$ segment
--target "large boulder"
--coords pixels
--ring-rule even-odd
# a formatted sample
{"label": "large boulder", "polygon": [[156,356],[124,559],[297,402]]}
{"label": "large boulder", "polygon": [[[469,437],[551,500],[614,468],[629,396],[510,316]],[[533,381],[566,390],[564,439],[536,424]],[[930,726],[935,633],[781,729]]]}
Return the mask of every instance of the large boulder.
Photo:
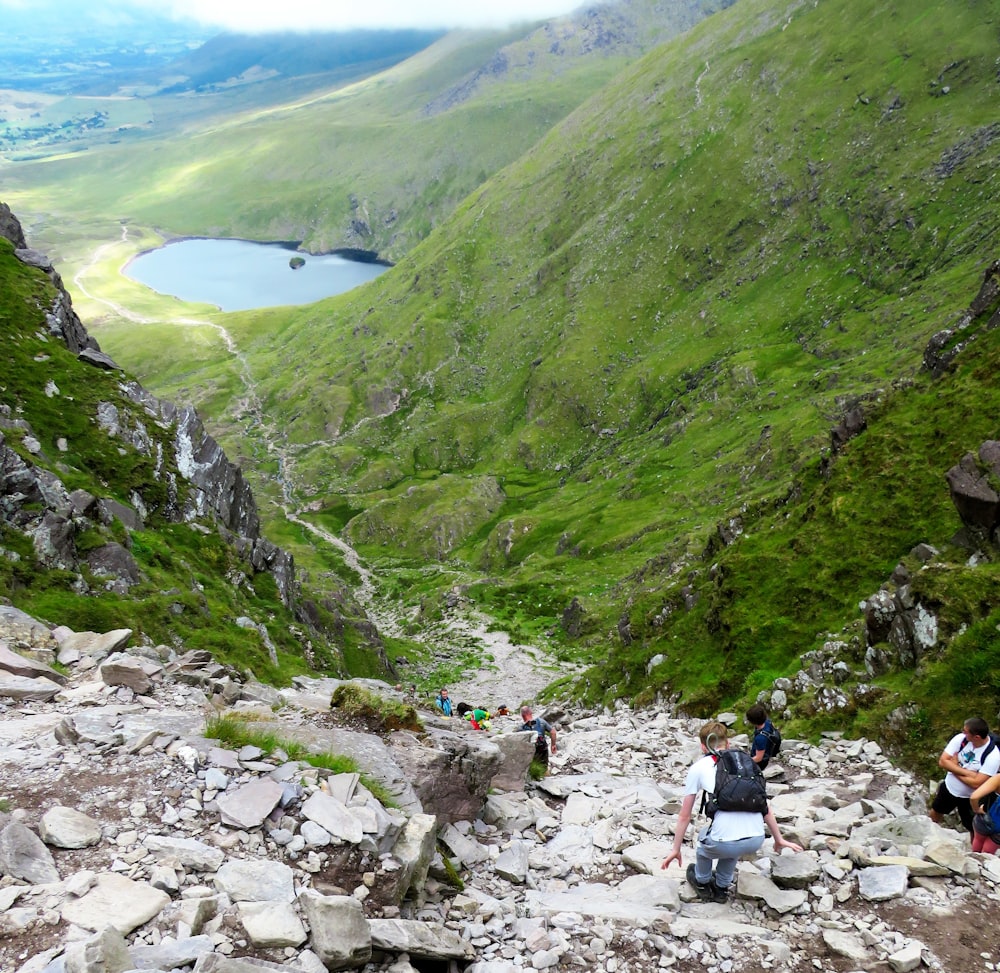
{"label": "large boulder", "polygon": [[976,532],[981,532],[995,540],[995,532],[1000,523],[1000,496],[992,485],[1000,480],[1000,441],[990,440],[980,446],[978,458],[971,453],[966,454],[957,465],[951,468],[946,475],[952,500],[965,526]]}
{"label": "large boulder", "polygon": [[411,782],[425,813],[433,814],[443,823],[476,819],[483,806],[493,781],[503,762],[503,754],[498,746],[484,734],[475,732],[455,732],[428,726],[429,745],[418,740],[414,735],[406,732],[392,734],[390,745],[393,756]]}

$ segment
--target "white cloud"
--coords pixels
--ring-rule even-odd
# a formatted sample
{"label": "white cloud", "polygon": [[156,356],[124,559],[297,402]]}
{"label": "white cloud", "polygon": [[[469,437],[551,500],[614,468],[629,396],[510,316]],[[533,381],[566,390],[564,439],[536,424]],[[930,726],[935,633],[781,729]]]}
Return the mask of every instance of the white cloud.
{"label": "white cloud", "polygon": [[422,0],[285,0],[125,0],[116,0],[122,6],[143,6],[161,13],[169,11],[174,15],[222,29],[247,32],[320,29],[329,30],[360,28],[445,28],[482,26],[497,27],[513,23],[546,19],[567,13],[581,5],[582,0]]}

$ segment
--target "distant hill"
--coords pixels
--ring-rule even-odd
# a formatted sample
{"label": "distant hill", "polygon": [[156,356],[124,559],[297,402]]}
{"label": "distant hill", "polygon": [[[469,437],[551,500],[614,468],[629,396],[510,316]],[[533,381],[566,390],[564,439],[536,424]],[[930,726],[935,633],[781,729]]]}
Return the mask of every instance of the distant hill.
{"label": "distant hill", "polygon": [[442,35],[441,31],[395,30],[356,30],[336,33],[294,33],[255,35],[224,34],[212,38],[186,56],[172,62],[171,71],[184,79],[162,90],[165,95],[192,90],[200,91],[240,83],[260,82],[273,78],[323,74],[332,80],[349,75],[374,74],[420,51]]}
{"label": "distant hill", "polygon": [[[48,107],[43,115],[51,127],[44,145],[16,143],[7,156],[20,162],[5,173],[5,186],[29,189],[41,209],[58,208],[68,189],[95,214],[106,213],[181,235],[213,235],[265,240],[299,240],[312,252],[354,247],[395,261],[429,233],[469,192],[533,145],[548,130],[638,56],[725,4],[718,0],[621,0],[538,25],[525,24],[505,30],[454,31],[392,68],[375,75],[375,62],[351,63],[316,74],[311,69],[351,55],[350,37],[289,35],[278,38],[219,38],[134,93],[143,96],[94,106]],[[98,129],[83,126],[95,111],[106,112]],[[304,74],[288,75],[301,56]],[[169,81],[178,94],[158,94]],[[69,120],[73,131],[70,139],[62,123]]]}

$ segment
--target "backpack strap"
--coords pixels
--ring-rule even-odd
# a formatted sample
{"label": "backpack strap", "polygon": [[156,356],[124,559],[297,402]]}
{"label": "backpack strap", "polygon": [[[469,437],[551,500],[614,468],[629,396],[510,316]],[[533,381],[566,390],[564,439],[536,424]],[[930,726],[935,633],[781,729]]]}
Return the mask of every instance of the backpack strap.
{"label": "backpack strap", "polygon": [[[704,814],[705,812],[708,799],[708,792],[703,790],[702,795],[700,809],[700,813]],[[717,751],[709,751],[708,756],[710,756],[717,767],[719,761],[719,755]]]}
{"label": "backpack strap", "polygon": [[[989,740],[980,757],[980,766],[984,762],[986,758],[993,750],[997,748],[997,741],[993,734],[990,732]],[[959,754],[971,742],[966,736],[963,736],[958,752]],[[973,753],[976,747],[973,744]]]}

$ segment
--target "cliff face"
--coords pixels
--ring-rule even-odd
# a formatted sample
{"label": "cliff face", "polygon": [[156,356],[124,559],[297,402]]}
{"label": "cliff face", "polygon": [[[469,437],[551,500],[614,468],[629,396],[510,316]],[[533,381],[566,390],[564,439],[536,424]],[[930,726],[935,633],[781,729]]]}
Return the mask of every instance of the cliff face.
{"label": "cliff face", "polygon": [[[0,237],[12,244],[14,257],[24,266],[41,271],[47,281],[25,274],[23,284],[34,289],[34,306],[44,314],[45,331],[26,322],[21,331],[13,323],[7,337],[13,348],[40,342],[43,350],[14,363],[19,391],[6,386],[0,406],[0,518],[6,526],[31,539],[35,555],[44,565],[74,572],[88,570],[102,579],[106,588],[123,594],[140,580],[141,572],[129,550],[128,533],[156,522],[214,525],[245,562],[247,575],[269,572],[286,607],[295,608],[296,592],[293,557],[261,536],[257,505],[244,476],[207,432],[195,411],[158,399],[126,376],[84,327],[60,278],[47,257],[27,247],[21,224],[6,204],[0,203]],[[59,368],[60,360],[43,349],[54,340],[62,342],[77,359],[68,372]],[[81,478],[74,457],[87,465],[107,494],[74,486]],[[93,452],[94,444],[111,453],[111,459]],[[95,531],[106,543],[95,543]]]}

